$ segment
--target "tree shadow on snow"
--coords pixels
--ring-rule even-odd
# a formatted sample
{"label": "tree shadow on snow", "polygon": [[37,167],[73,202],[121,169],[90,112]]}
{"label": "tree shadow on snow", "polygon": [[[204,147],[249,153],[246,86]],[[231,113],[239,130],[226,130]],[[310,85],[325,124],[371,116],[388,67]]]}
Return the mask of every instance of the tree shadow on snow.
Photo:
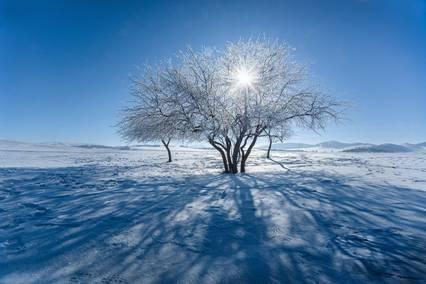
{"label": "tree shadow on snow", "polygon": [[22,282],[127,283],[364,283],[420,283],[425,280],[426,230],[425,193],[417,190],[375,184],[371,184],[321,172],[299,172],[242,174],[238,175],[206,175],[171,177],[128,178],[123,174],[131,168],[85,166],[83,167],[47,169],[0,169],[0,282]]}

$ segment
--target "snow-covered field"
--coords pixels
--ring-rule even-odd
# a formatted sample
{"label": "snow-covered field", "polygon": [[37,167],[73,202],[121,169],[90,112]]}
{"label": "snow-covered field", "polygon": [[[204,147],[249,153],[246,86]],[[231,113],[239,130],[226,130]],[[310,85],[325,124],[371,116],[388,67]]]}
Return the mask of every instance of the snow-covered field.
{"label": "snow-covered field", "polygon": [[426,283],[426,154],[421,152],[383,154],[363,153],[273,152],[273,160],[265,160],[263,151],[258,150],[250,159],[247,174],[220,175],[221,163],[215,151],[175,147],[175,161],[170,164],[165,163],[165,150],[155,147],[141,147],[137,150],[87,149],[60,145],[20,145],[12,143],[0,149],[0,283],[376,283]]}

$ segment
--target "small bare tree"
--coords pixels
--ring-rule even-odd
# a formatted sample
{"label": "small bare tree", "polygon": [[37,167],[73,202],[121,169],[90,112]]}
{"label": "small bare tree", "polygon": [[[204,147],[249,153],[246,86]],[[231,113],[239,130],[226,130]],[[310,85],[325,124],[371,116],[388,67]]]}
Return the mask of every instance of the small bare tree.
{"label": "small bare tree", "polygon": [[168,162],[172,162],[172,156],[169,144],[172,139],[183,138],[184,134],[183,130],[178,127],[172,113],[174,106],[171,106],[168,98],[170,95],[167,91],[167,83],[162,76],[162,69],[159,67],[154,68],[147,67],[143,72],[141,78],[137,79],[132,79],[132,94],[135,100],[134,106],[126,108],[123,113],[123,117],[119,124],[119,131],[123,138],[128,141],[147,142],[156,141],[160,140],[167,151],[168,157]]}
{"label": "small bare tree", "polygon": [[272,158],[271,157],[272,144],[277,141],[282,142],[286,139],[287,139],[292,135],[292,131],[289,125],[285,124],[277,127],[272,126],[272,125],[265,129],[264,134],[263,136],[267,138],[268,144],[267,152],[266,157],[268,159]]}

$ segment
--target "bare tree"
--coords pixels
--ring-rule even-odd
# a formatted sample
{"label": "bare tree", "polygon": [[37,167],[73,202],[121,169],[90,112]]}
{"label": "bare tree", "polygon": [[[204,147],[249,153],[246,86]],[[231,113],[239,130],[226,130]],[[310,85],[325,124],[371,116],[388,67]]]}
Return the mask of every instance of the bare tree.
{"label": "bare tree", "polygon": [[263,41],[246,41],[228,45],[223,52],[208,50],[197,52],[190,50],[181,54],[183,64],[180,69],[176,71],[180,77],[178,89],[183,93],[187,94],[189,99],[188,111],[191,115],[187,116],[189,125],[198,127],[204,134],[209,142],[221,155],[224,165],[225,172],[237,173],[238,171],[245,172],[246,162],[257,140],[265,130],[270,129],[271,133],[276,133],[279,128],[285,125],[296,125],[316,129],[324,127],[328,119],[338,117],[337,108],[339,104],[329,97],[323,95],[308,86],[305,74],[305,68],[295,63],[291,56],[291,49],[284,45],[277,42]]}
{"label": "bare tree", "polygon": [[[152,137],[157,139],[164,134],[199,140],[206,140],[219,152],[222,159],[225,172],[232,173],[245,172],[247,161],[258,139],[267,133],[272,137],[283,137],[283,129],[293,126],[303,126],[314,130],[324,127],[328,120],[337,118],[339,103],[309,86],[304,67],[295,63],[291,55],[292,49],[276,41],[258,40],[231,43],[222,51],[207,48],[199,52],[188,49],[177,56],[179,64],[171,64],[157,71],[155,76],[145,76],[136,89],[145,97],[148,93],[150,109],[149,120],[155,118],[155,129],[144,126],[144,131],[149,130],[150,134],[143,134],[132,129],[130,137]],[[134,121],[130,125],[139,125],[143,120],[138,105]],[[125,136],[129,127],[125,122],[123,127]]]}
{"label": "bare tree", "polygon": [[271,156],[272,144],[277,141],[282,142],[286,139],[287,139],[292,135],[292,131],[289,125],[285,124],[284,125],[280,125],[277,127],[272,126],[272,125],[265,129],[264,134],[263,136],[267,138],[268,142],[268,145],[266,157],[269,160]]}
{"label": "bare tree", "polygon": [[172,162],[172,155],[169,145],[171,140],[175,138],[184,138],[184,131],[180,128],[178,128],[173,115],[174,106],[170,105],[169,98],[170,94],[167,89],[167,81],[162,77],[163,69],[159,67],[153,68],[147,67],[143,72],[141,77],[137,79],[132,78],[132,94],[135,100],[134,106],[126,108],[123,113],[123,117],[119,124],[119,131],[123,138],[129,141],[146,142],[156,141],[160,140],[167,151],[168,157],[168,162]]}

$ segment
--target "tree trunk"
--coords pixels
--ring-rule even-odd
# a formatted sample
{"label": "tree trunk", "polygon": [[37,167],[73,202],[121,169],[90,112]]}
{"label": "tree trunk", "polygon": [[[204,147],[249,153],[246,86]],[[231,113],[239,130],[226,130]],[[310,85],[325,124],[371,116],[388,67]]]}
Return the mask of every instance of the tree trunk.
{"label": "tree trunk", "polygon": [[238,162],[240,158],[240,150],[242,141],[244,136],[241,134],[239,138],[237,139],[233,148],[232,159],[232,165],[231,172],[235,174],[238,173]]}
{"label": "tree trunk", "polygon": [[229,169],[228,164],[224,150],[219,147],[221,146],[216,145],[213,140],[209,140],[209,142],[221,155],[224,167],[224,173],[228,173],[230,172]]}
{"label": "tree trunk", "polygon": [[224,171],[225,173],[229,173],[229,169],[226,158],[225,154],[223,150],[219,148],[219,151],[221,155],[224,166]]}
{"label": "tree trunk", "polygon": [[240,171],[241,173],[245,173],[245,167],[246,159],[244,158],[242,158],[240,167]]}
{"label": "tree trunk", "polygon": [[248,157],[243,149],[241,149],[241,156],[240,171],[241,173],[245,173],[245,164],[247,157]]}
{"label": "tree trunk", "polygon": [[261,132],[260,130],[253,138],[252,142],[250,144],[249,148],[248,148],[246,153],[242,156],[241,160],[240,171],[241,173],[245,173],[245,165],[248,158],[256,142],[258,137]]}
{"label": "tree trunk", "polygon": [[254,136],[246,152],[241,148],[246,146],[246,141],[242,144],[244,137],[243,133],[237,139],[234,146],[228,137],[225,138],[225,144],[223,144],[216,142],[212,139],[209,139],[209,143],[221,154],[222,159],[225,170],[225,173],[230,173],[235,174],[239,172],[239,168],[241,173],[245,173],[245,165],[248,158],[254,146],[259,135],[263,130],[258,130]]}
{"label": "tree trunk", "polygon": [[225,138],[226,142],[226,157],[227,159],[229,172],[230,172],[234,173],[235,167],[232,162],[231,154],[231,150],[232,144],[229,138],[227,137]]}
{"label": "tree trunk", "polygon": [[269,144],[267,152],[267,156],[265,156],[269,159],[270,159],[270,155],[272,144],[272,138],[269,136],[268,135],[269,140]]}
{"label": "tree trunk", "polygon": [[161,139],[161,141],[166,149],[168,154],[168,162],[172,162],[172,159],[171,152],[169,147],[170,139],[171,141],[170,137],[167,141],[167,143],[165,140]]}

